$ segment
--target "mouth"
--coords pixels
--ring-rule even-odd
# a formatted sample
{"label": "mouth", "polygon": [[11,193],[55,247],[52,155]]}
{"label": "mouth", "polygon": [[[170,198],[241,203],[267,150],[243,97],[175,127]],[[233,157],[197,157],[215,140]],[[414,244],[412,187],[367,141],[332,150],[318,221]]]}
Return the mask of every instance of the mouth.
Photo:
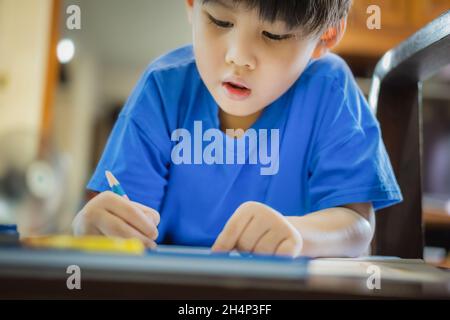
{"label": "mouth", "polygon": [[225,92],[231,99],[236,100],[242,100],[250,96],[252,90],[243,85],[239,83],[233,82],[224,82],[223,81],[222,86],[224,88]]}

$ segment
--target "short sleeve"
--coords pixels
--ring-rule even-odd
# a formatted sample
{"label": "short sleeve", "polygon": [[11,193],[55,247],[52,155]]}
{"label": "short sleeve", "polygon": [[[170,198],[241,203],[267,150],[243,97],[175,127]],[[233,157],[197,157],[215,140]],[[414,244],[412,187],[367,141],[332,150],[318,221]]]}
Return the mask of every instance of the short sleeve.
{"label": "short sleeve", "polygon": [[382,139],[379,124],[369,107],[364,97],[355,83],[349,81],[343,89],[337,81],[333,81],[328,88],[326,103],[321,107],[322,115],[314,145],[308,172],[309,174],[308,186],[310,198],[311,212],[352,203],[372,202],[374,209],[378,210],[402,201],[402,196],[394,175],[392,167]]}
{"label": "short sleeve", "polygon": [[157,88],[151,74],[146,74],[140,81],[121,112],[114,126],[97,167],[87,186],[91,190],[102,192],[109,189],[105,175],[105,170],[109,170],[117,177],[130,199],[153,208],[159,212],[167,183],[170,149],[170,141],[162,104]]}

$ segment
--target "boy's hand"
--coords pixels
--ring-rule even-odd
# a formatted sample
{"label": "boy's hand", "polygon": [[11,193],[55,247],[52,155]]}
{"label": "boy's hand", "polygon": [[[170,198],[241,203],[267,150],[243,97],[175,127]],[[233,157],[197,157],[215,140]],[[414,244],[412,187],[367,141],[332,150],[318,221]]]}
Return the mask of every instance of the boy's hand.
{"label": "boy's hand", "polygon": [[230,251],[234,249],[240,251],[260,254],[281,255],[295,257],[300,255],[303,243],[301,235],[288,221],[283,215],[266,205],[261,203],[249,201],[242,204],[233,214],[216,240],[212,248],[214,252]]}
{"label": "boy's hand", "polygon": [[82,210],[78,213],[73,222],[73,230],[75,235],[91,235],[100,234],[113,237],[128,238],[136,238],[141,240],[147,247],[153,248],[157,247],[155,241],[158,236],[157,226],[160,220],[159,213],[153,209],[136,202],[133,202],[110,191],[107,191],[99,194],[89,201]]}

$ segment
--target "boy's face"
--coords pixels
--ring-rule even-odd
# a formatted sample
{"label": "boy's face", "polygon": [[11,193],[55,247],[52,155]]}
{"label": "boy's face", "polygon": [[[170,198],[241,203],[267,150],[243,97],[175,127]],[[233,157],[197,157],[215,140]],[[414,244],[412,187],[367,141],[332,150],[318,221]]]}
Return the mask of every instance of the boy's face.
{"label": "boy's face", "polygon": [[[273,23],[261,21],[256,9],[249,11],[244,6],[232,7],[225,1],[213,1],[203,4],[203,0],[187,1],[188,9],[193,31],[193,45],[197,66],[203,81],[217,103],[224,112],[236,116],[247,116],[256,113],[269,105],[287,91],[303,72],[313,53],[318,43],[318,38],[306,37],[301,37],[300,29],[288,30],[282,21]],[[243,90],[232,85],[245,86]]]}

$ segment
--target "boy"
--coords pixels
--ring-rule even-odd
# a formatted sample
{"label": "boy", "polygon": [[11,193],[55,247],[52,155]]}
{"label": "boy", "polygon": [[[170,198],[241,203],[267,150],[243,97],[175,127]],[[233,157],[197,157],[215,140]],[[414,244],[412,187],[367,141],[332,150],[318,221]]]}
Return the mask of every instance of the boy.
{"label": "boy", "polygon": [[[273,255],[343,256],[352,257],[366,252],[374,232],[374,210],[398,203],[402,198],[381,138],[379,126],[345,63],[338,57],[328,52],[343,36],[351,0],[240,0],[185,0],[193,33],[193,45],[180,48],[161,57],[151,64],[128,100],[117,121],[100,162],[87,188],[98,192],[77,215],[73,224],[74,234],[100,234],[123,237],[137,237],[150,247],[162,242],[181,245],[212,246],[213,252],[234,250]],[[104,173],[110,169],[118,178],[133,202],[109,192]],[[275,159],[269,174],[262,174],[263,164],[255,162],[257,154],[263,160],[268,140]],[[189,137],[198,134],[199,122],[204,133],[203,140],[192,146]],[[209,158],[192,162],[191,150]],[[236,156],[236,142],[246,146]],[[209,142],[214,145],[214,152],[204,146]],[[247,162],[235,162],[235,156]],[[250,142],[260,137],[256,144]]]}

